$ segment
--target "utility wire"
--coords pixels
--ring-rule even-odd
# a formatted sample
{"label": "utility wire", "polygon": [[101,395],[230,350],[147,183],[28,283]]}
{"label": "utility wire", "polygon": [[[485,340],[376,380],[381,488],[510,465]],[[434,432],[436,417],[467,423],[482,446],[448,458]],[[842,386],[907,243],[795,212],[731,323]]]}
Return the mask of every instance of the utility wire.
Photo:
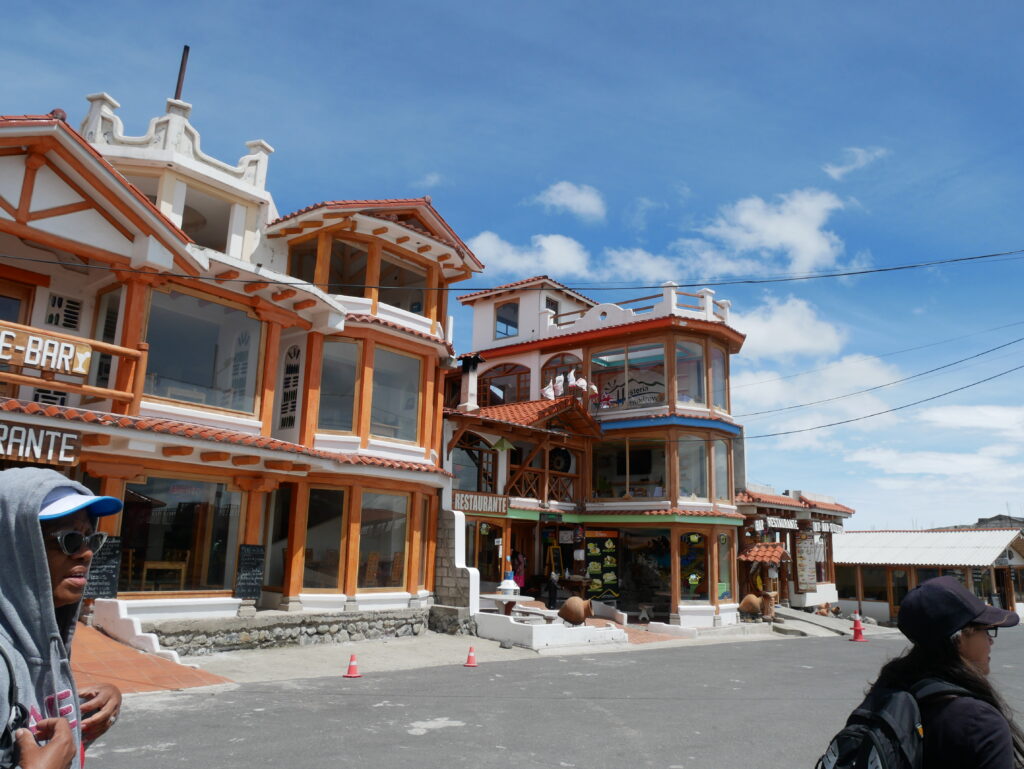
{"label": "utility wire", "polygon": [[732,415],[737,418],[782,412],[831,402],[871,392],[892,386],[961,364],[1024,341],[1024,336],[988,349],[970,356],[892,381],[844,394],[809,402],[771,409]]}

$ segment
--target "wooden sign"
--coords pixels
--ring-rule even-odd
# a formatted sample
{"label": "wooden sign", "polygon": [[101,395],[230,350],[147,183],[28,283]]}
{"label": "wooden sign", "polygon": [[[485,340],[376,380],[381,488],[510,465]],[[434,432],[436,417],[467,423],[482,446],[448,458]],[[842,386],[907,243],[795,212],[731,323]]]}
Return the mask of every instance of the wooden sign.
{"label": "wooden sign", "polygon": [[84,593],[84,598],[115,598],[117,594],[122,553],[121,542],[121,537],[109,536],[100,551],[94,554],[89,570],[86,587]]}
{"label": "wooden sign", "polygon": [[234,594],[236,598],[247,600],[258,600],[262,591],[265,559],[265,547],[260,545],[241,544],[239,548],[238,563]]}
{"label": "wooden sign", "polygon": [[22,366],[69,375],[83,377],[88,375],[92,354],[92,348],[89,344],[69,341],[64,339],[13,328],[0,322],[0,362],[6,363],[12,366]]}
{"label": "wooden sign", "polygon": [[78,465],[80,450],[80,436],[78,432],[51,429],[3,421],[0,421],[0,458],[14,461],[71,466]]}
{"label": "wooden sign", "polygon": [[509,500],[507,496],[456,490],[453,494],[453,505],[454,509],[464,512],[489,513],[499,515],[506,515],[509,505]]}
{"label": "wooden sign", "polygon": [[817,588],[816,554],[815,539],[812,531],[800,530],[795,533],[796,544],[795,549],[796,573],[797,591],[802,592],[814,592]]}

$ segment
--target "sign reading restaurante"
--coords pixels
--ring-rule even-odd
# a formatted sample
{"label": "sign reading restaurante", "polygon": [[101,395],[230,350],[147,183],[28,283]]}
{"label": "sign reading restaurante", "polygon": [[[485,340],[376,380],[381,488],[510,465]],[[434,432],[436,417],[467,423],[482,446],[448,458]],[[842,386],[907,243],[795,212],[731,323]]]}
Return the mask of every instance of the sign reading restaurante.
{"label": "sign reading restaurante", "polygon": [[73,342],[2,323],[0,323],[0,362],[13,366],[22,366],[74,376],[84,376],[88,374],[93,350],[89,344]]}
{"label": "sign reading restaurante", "polygon": [[454,491],[454,509],[466,512],[474,512],[498,514],[504,514],[508,511],[509,500],[507,496],[487,494],[476,492]]}
{"label": "sign reading restaurante", "polygon": [[0,459],[56,465],[76,465],[79,459],[80,435],[76,432],[50,429],[7,422],[0,422]]}

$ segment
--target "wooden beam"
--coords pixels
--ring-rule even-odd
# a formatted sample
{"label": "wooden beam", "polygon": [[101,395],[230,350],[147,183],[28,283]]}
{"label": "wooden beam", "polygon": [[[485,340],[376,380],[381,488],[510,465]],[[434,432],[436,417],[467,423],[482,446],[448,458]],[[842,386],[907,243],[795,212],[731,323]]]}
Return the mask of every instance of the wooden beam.
{"label": "wooden beam", "polygon": [[303,472],[308,472],[311,468],[311,464],[298,463],[294,463],[292,467],[292,471]]}
{"label": "wooden beam", "polygon": [[445,448],[445,456],[449,455],[463,435],[469,430],[469,425],[462,425],[455,432]]}
{"label": "wooden beam", "polygon": [[80,201],[80,202],[57,206],[29,213],[28,217],[28,221],[33,221],[65,215],[94,208],[93,204],[88,201]]}
{"label": "wooden beam", "polygon": [[282,460],[264,460],[264,467],[270,470],[285,471],[289,471],[293,469],[294,463],[290,461]]}
{"label": "wooden beam", "polygon": [[323,334],[313,332],[307,335],[306,352],[304,366],[303,391],[299,424],[299,443],[312,448],[319,419],[320,393],[322,370],[322,360],[324,340]]}
{"label": "wooden beam", "polygon": [[16,220],[24,225],[28,220],[29,210],[34,189],[35,179],[39,168],[45,164],[45,157],[42,153],[32,152],[24,160],[25,171],[23,176],[21,192],[18,207],[16,213]]}
{"label": "wooden beam", "polygon": [[201,452],[200,457],[201,461],[205,463],[210,462],[220,462],[227,461],[230,457],[230,452]]}
{"label": "wooden beam", "polygon": [[272,321],[265,324],[264,356],[261,387],[262,392],[259,406],[262,436],[272,436],[274,424],[274,398],[278,375],[278,366],[280,350],[281,324]]}
{"label": "wooden beam", "polygon": [[371,231],[373,235],[382,235],[388,232],[388,227],[385,226],[376,228]]}
{"label": "wooden beam", "polygon": [[192,454],[194,450],[194,447],[182,446],[166,446],[162,448],[162,454],[167,457],[178,456],[187,456]]}
{"label": "wooden beam", "polygon": [[218,282],[222,282],[235,279],[240,276],[240,272],[237,270],[230,269],[232,270],[227,270],[220,273],[215,276],[215,280]]}
{"label": "wooden beam", "polygon": [[240,456],[236,456],[231,459],[231,463],[236,466],[244,466],[258,464],[260,461],[260,457],[253,455],[244,455]]}
{"label": "wooden beam", "polygon": [[91,434],[81,436],[81,445],[84,447],[100,446],[109,445],[111,441],[111,435]]}
{"label": "wooden beam", "polygon": [[398,236],[395,240],[396,244],[401,244],[406,242],[410,240],[410,236],[404,235],[400,236]]}
{"label": "wooden beam", "polygon": [[292,307],[294,311],[299,311],[307,309],[316,305],[316,299],[306,299],[293,303]]}
{"label": "wooden beam", "polygon": [[304,229],[310,229],[322,226],[324,221],[320,220],[314,219],[311,219],[300,222],[299,226]]}
{"label": "wooden beam", "polygon": [[432,246],[428,245],[423,245],[416,249],[418,254],[419,253],[425,253],[429,252],[432,248]]}
{"label": "wooden beam", "polygon": [[289,289],[284,289],[275,293],[271,295],[272,301],[279,302],[285,300],[292,297],[297,293],[295,289]]}
{"label": "wooden beam", "polygon": [[252,282],[248,283],[243,286],[243,291],[251,294],[269,287],[270,283],[263,281],[259,282]]}
{"label": "wooden beam", "polygon": [[351,218],[353,214],[350,212],[328,212],[323,215],[323,219],[347,219]]}
{"label": "wooden beam", "polygon": [[275,232],[265,235],[269,239],[275,239],[285,237],[287,235],[283,232]]}

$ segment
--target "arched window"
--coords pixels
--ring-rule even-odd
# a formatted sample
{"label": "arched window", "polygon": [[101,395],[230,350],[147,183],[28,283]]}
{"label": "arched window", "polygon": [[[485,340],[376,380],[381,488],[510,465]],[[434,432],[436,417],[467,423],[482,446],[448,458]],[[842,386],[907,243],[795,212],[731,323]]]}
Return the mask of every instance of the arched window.
{"label": "arched window", "polygon": [[460,490],[492,493],[496,493],[496,460],[497,452],[485,441],[477,435],[467,432],[461,437],[453,451],[452,458],[452,465],[454,477],[453,487]]}
{"label": "arched window", "polygon": [[574,371],[574,377],[578,378],[583,376],[582,365],[581,359],[574,355],[566,353],[554,356],[544,363],[541,370],[541,377],[540,382],[542,387],[553,381],[560,375],[564,376]]}
{"label": "arched window", "polygon": [[493,406],[514,403],[529,400],[530,394],[530,372],[528,368],[518,364],[507,363],[495,366],[480,375],[478,379],[478,402],[480,406]]}

